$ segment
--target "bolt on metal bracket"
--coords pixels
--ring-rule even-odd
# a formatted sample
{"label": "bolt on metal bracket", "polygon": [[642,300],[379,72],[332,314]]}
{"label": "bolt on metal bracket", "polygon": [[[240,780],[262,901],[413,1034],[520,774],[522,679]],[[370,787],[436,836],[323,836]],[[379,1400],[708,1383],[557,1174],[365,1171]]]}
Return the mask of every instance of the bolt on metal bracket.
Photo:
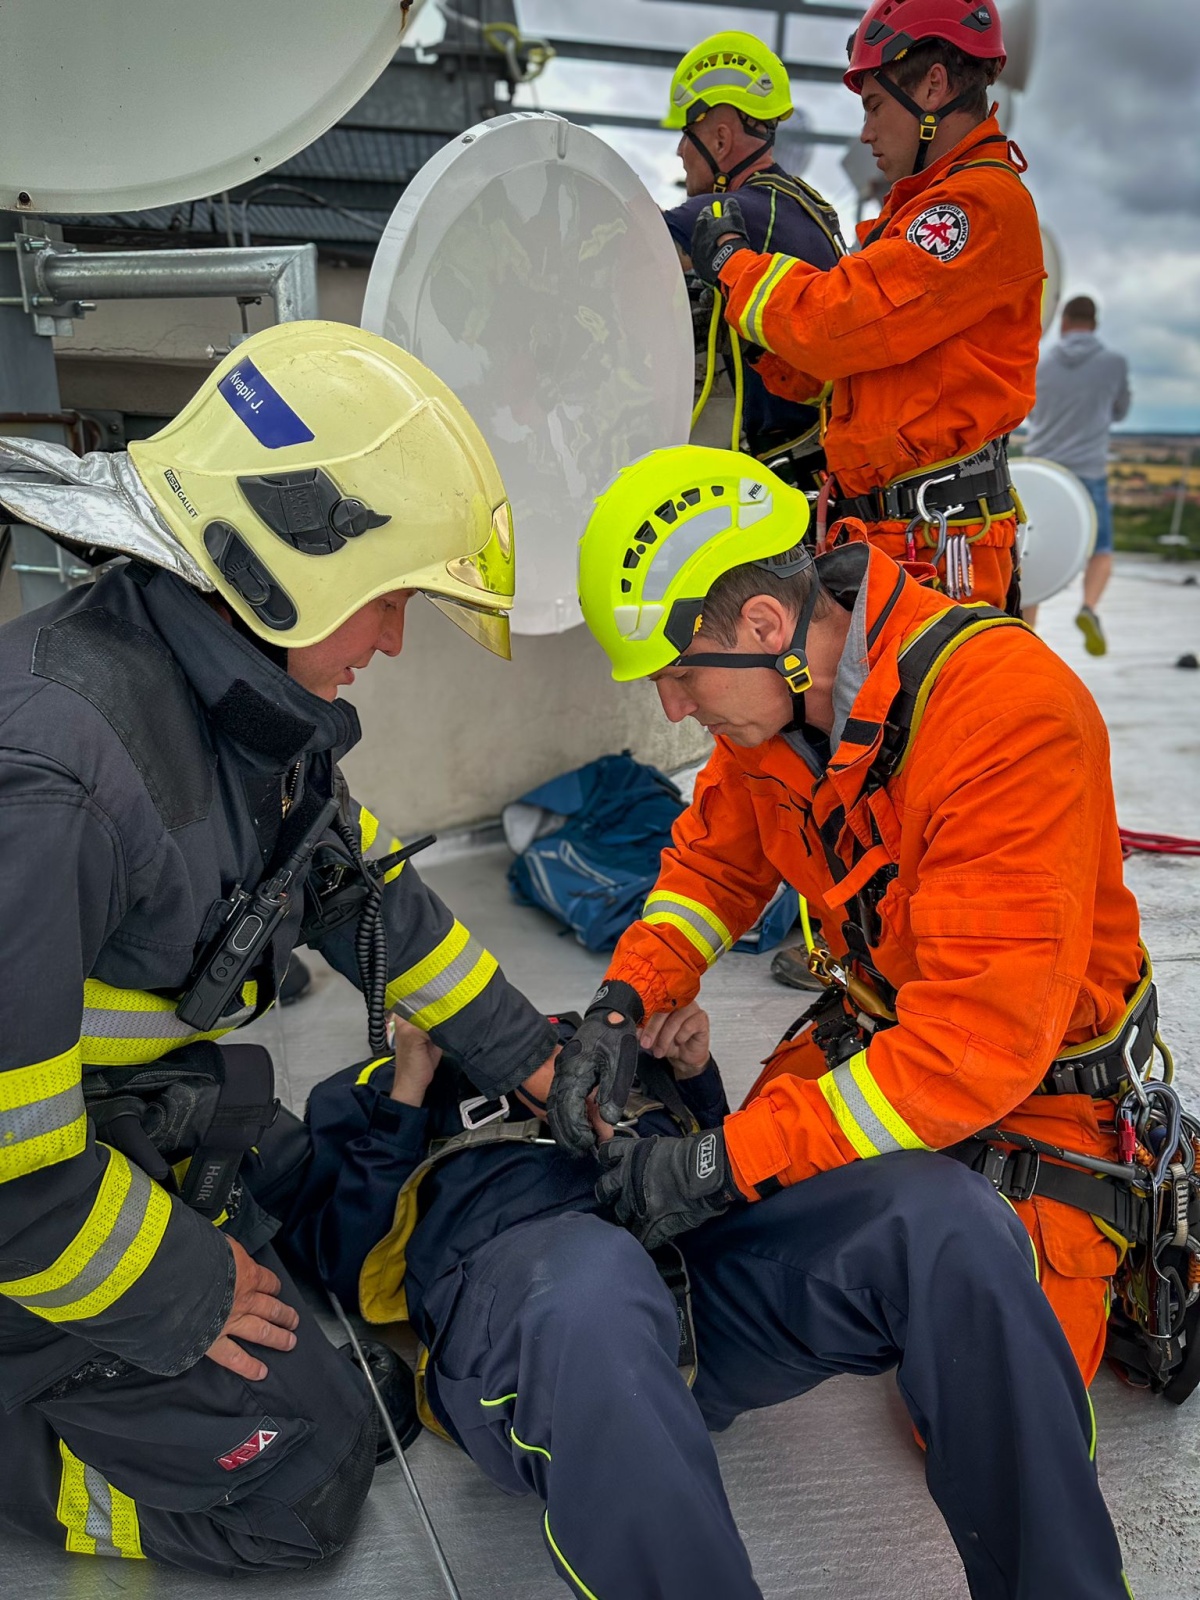
{"label": "bolt on metal bracket", "polygon": [[278,322],[317,318],[316,245],[115,252],[85,252],[46,235],[24,232],[13,237],[22,297],[2,302],[23,305],[39,335],[63,337],[73,334],[73,321],[94,309],[99,300],[136,298],[227,297],[252,300],[268,297],[273,301]]}

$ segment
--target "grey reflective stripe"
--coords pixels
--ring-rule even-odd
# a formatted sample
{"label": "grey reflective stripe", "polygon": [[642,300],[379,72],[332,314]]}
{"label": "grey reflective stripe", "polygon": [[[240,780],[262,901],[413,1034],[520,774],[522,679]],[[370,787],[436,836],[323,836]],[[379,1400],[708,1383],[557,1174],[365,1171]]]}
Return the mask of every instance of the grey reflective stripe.
{"label": "grey reflective stripe", "polygon": [[681,86],[690,97],[702,97],[706,91],[716,87],[741,87],[749,93],[764,94],[763,78],[753,77],[744,70],[727,67],[714,67],[696,76],[685,86]]}
{"label": "grey reflective stripe", "polygon": [[30,1309],[52,1309],[82,1300],[105,1282],[116,1268],[136,1238],[143,1222],[152,1195],[152,1181],[136,1165],[129,1163],[130,1185],[122,1200],[119,1212],[107,1237],[72,1280],[57,1288],[39,1293],[11,1297],[17,1303]]}
{"label": "grey reflective stripe", "polygon": [[0,1112],[0,1147],[7,1148],[27,1140],[68,1128],[86,1113],[82,1087],[77,1084],[30,1105]]}
{"label": "grey reflective stripe", "polygon": [[866,1098],[851,1071],[850,1065],[846,1064],[833,1070],[831,1077],[847,1108],[854,1118],[866,1139],[873,1145],[877,1154],[881,1154],[904,1150],[907,1146],[898,1141],[878,1117]]}
{"label": "grey reflective stripe", "polygon": [[472,971],[487,953],[486,949],[472,934],[457,956],[439,973],[413,992],[396,1001],[393,1008],[409,1016],[413,1016],[429,1005],[445,997]]}
{"label": "grey reflective stripe", "polygon": [[86,1533],[96,1541],[96,1556],[120,1558],[122,1553],[117,1549],[113,1541],[112,1504],[112,1492],[109,1484],[97,1470],[82,1462],[83,1478],[88,1497],[88,1508],[85,1523]]}
{"label": "grey reflective stripe", "polygon": [[712,960],[716,959],[726,948],[725,942],[707,919],[693,909],[670,898],[652,896],[645,904],[642,915],[643,920],[648,920],[655,911],[666,912],[688,923],[702,938],[712,952]]}
{"label": "grey reflective stripe", "polygon": [[[194,1037],[196,1030],[181,1022],[173,1010],[132,1010],[85,1007],[81,1032],[83,1038],[110,1039],[156,1039],[177,1040]],[[235,1027],[252,1014],[253,1007],[243,1006],[238,1011],[219,1018],[218,1027],[222,1029]]]}
{"label": "grey reflective stripe", "polygon": [[[741,319],[743,328],[749,333],[759,324],[757,320],[765,307],[765,303],[776,285],[792,263],[792,258],[782,257],[775,261],[760,281]],[[783,266],[785,260],[787,265]]]}
{"label": "grey reflective stripe", "polygon": [[652,554],[643,581],[643,601],[654,602],[663,601],[672,581],[696,552],[718,535],[732,526],[733,514],[730,505],[708,507],[668,531]]}

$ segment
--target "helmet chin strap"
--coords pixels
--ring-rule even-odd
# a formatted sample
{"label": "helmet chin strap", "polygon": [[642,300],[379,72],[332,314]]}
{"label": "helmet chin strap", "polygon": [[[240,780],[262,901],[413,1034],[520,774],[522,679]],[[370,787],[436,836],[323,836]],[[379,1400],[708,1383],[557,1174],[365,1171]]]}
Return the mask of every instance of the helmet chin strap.
{"label": "helmet chin strap", "polygon": [[954,112],[963,108],[970,96],[970,91],[966,91],[936,110],[925,111],[883,71],[876,71],[872,75],[880,86],[919,122],[919,144],[911,175],[915,175],[923,170],[933,140],[943,119]]}
{"label": "helmet chin strap", "polygon": [[[798,617],[789,645],[777,655],[763,653],[705,652],[681,656],[676,664],[691,667],[719,667],[739,669],[772,669],[782,677],[791,695],[793,715],[790,727],[799,728],[804,726],[804,697],[813,681],[806,651],[807,635],[821,590],[820,582],[814,582]],[[806,563],[795,563],[797,569],[801,569]]]}
{"label": "helmet chin strap", "polygon": [[713,175],[713,192],[722,193],[749,167],[759,160],[774,144],[774,132],[727,172],[723,170],[712,153],[695,132],[693,124],[683,128],[684,137],[702,154]]}

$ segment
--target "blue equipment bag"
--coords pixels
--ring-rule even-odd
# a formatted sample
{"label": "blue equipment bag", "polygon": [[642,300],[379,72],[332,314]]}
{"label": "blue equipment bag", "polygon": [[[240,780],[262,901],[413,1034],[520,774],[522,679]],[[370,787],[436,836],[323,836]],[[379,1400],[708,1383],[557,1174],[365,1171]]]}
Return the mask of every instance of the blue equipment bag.
{"label": "blue equipment bag", "polygon": [[[670,844],[671,826],[686,807],[678,788],[656,768],[635,761],[628,752],[603,757],[541,785],[505,808],[502,821],[515,858],[508,872],[511,894],[518,903],[541,907],[573,931],[581,944],[593,951],[610,952],[625,929],[640,916],[646,898],[658,878],[661,851]],[[740,951],[764,951],[777,945],[797,919],[797,892],[783,885],[754,927],[734,948]]]}

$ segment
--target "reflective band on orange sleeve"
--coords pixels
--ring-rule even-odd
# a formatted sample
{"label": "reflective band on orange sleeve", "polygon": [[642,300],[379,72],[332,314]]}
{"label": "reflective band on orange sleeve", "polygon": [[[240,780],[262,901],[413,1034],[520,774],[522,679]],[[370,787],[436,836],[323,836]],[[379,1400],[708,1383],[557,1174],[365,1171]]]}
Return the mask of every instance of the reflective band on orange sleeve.
{"label": "reflective band on orange sleeve", "polygon": [[783,1173],[790,1164],[789,1155],[769,1104],[760,1100],[726,1118],[723,1125],[727,1150],[734,1178],[742,1194],[752,1200],[760,1198],[757,1186]]}

